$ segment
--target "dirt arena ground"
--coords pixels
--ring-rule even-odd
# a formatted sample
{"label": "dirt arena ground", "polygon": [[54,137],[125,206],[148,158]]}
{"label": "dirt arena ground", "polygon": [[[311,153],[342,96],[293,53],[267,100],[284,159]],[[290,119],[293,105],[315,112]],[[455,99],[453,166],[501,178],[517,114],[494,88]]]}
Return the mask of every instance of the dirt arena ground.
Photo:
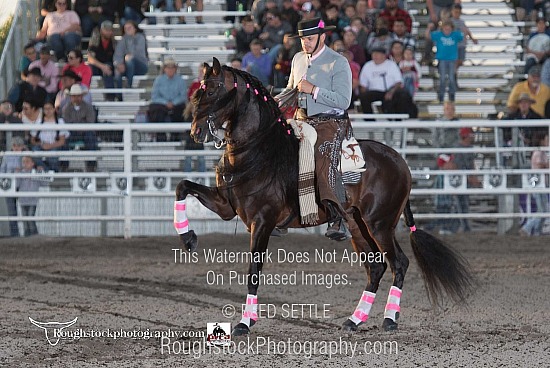
{"label": "dirt arena ground", "polygon": [[[550,286],[549,237],[529,238],[475,233],[467,236],[455,235],[443,238],[469,260],[480,285],[464,308],[447,303],[435,310],[430,307],[415,261],[411,262],[403,293],[399,331],[386,333],[380,327],[391,278],[389,273],[385,276],[369,318],[357,334],[341,334],[339,326],[354,310],[365,284],[365,275],[362,267],[341,262],[343,253],[350,245],[331,242],[318,235],[291,235],[271,240],[272,262],[263,267],[266,274],[291,276],[296,271],[295,285],[265,285],[259,289],[259,303],[264,303],[262,317],[248,338],[233,339],[234,343],[224,351],[219,348],[204,348],[200,337],[188,336],[206,334],[206,324],[214,322],[238,323],[240,304],[245,301],[246,287],[231,271],[241,274],[247,270],[246,264],[229,260],[207,264],[203,250],[247,251],[248,238],[243,235],[199,235],[199,254],[185,263],[174,262],[173,248],[179,248],[177,237],[132,239],[82,238],[54,238],[0,239],[0,367],[366,367],[550,367],[550,324],[548,320]],[[68,322],[78,318],[74,324],[62,330],[62,337],[55,346],[54,329],[44,330],[30,323],[29,318],[41,322]],[[340,275],[339,279],[316,276],[317,285],[303,285],[301,271],[312,275]],[[297,252],[308,255],[309,263],[289,262],[289,255],[297,256]],[[405,234],[399,236],[401,245],[412,259],[412,252]],[[325,251],[325,263],[315,257],[315,249]],[[230,314],[236,306],[237,316],[227,319],[222,313]],[[163,332],[165,337],[146,337]],[[127,337],[113,338],[117,332]],[[187,336],[176,338],[176,332]]]}

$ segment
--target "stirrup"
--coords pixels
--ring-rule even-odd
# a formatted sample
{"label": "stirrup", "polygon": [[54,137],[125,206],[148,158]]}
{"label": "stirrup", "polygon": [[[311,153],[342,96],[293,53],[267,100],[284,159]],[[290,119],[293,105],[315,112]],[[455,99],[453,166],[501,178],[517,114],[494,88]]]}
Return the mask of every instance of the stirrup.
{"label": "stirrup", "polygon": [[351,235],[349,231],[342,218],[339,218],[334,221],[327,229],[325,236],[332,240],[339,241],[343,241],[351,239]]}

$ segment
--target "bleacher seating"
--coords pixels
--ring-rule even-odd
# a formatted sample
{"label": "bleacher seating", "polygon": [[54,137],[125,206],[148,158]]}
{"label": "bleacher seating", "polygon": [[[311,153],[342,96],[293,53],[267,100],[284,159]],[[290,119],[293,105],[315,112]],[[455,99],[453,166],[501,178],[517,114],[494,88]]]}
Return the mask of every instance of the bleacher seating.
{"label": "bleacher seating", "polygon": [[[506,100],[512,85],[517,81],[520,70],[524,64],[521,58],[523,52],[522,41],[524,37],[522,32],[525,22],[516,22],[513,16],[515,11],[508,3],[497,0],[462,0],[462,18],[479,43],[476,45],[469,41],[467,47],[465,64],[458,70],[458,81],[459,89],[456,95],[456,107],[457,115],[461,118],[470,118],[486,117],[506,110]],[[436,92],[439,84],[436,63],[428,65],[423,65],[419,89],[415,99],[419,107],[421,118],[433,119],[442,114],[442,105],[437,104]],[[408,5],[418,27],[418,46],[420,50],[416,55],[418,62],[422,60],[422,50],[424,46],[424,33],[429,20],[425,3],[421,1],[408,1]]]}

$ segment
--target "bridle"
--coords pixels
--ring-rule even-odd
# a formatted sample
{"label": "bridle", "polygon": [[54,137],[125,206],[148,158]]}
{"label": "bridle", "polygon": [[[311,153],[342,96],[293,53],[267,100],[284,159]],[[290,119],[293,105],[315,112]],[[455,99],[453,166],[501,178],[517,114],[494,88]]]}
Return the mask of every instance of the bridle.
{"label": "bridle", "polygon": [[[213,138],[216,149],[221,149],[231,141],[227,137],[227,121],[224,122],[221,127],[216,127],[215,123],[216,115],[216,109],[218,104],[224,95],[230,92],[226,90],[226,93],[218,97],[210,107],[207,115],[206,122],[210,134]],[[234,86],[235,90],[238,86],[237,77],[233,72],[234,82]],[[217,88],[225,87],[225,83],[220,80],[217,84]],[[206,84],[203,79],[200,88],[206,91]],[[208,141],[206,137],[205,142]],[[220,130],[222,131],[220,134]]]}

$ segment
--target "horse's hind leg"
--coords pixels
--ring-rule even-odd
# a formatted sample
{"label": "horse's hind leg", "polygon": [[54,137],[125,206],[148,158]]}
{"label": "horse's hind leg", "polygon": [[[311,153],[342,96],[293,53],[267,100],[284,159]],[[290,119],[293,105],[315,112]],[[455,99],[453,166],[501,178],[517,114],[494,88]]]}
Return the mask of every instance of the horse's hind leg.
{"label": "horse's hind leg", "polygon": [[[359,325],[365,322],[367,319],[378,289],[380,281],[387,267],[386,262],[375,259],[375,262],[365,262],[364,264],[367,274],[367,285],[354,312],[343,324],[342,330],[346,331],[356,331]],[[359,254],[363,254],[367,257],[369,252],[378,252],[377,245],[370,235],[366,226],[358,213],[355,214],[355,219],[348,222],[349,228],[352,235],[352,244],[355,251]]]}
{"label": "horse's hind leg", "polygon": [[393,276],[393,282],[389,294],[385,309],[383,326],[386,331],[395,330],[398,326],[396,321],[399,317],[400,309],[400,302],[405,275],[409,265],[409,261],[395,238],[393,226],[392,228],[375,229],[372,233],[380,251],[384,252],[385,257],[390,266]]}

